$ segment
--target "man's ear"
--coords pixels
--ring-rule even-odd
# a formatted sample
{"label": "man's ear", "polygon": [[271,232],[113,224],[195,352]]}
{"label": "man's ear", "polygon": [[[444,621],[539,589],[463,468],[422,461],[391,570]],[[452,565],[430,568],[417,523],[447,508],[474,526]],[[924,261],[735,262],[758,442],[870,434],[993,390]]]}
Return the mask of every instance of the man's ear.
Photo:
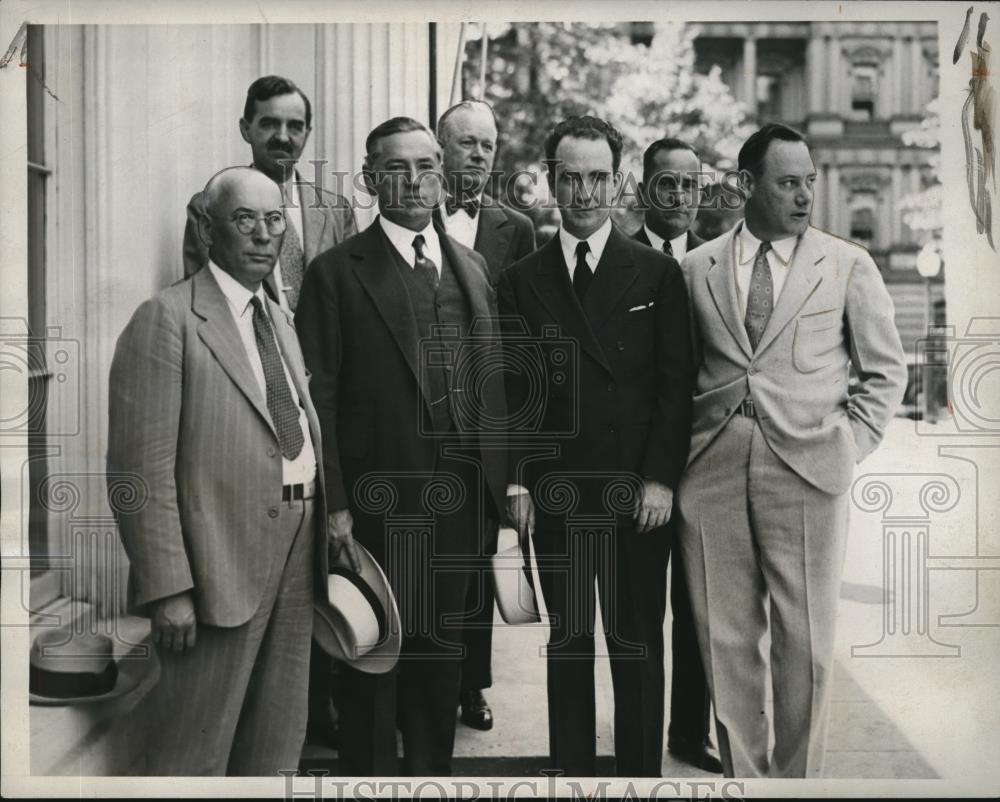
{"label": "man's ear", "polygon": [[206,212],[198,216],[197,225],[197,230],[199,238],[206,247],[210,248],[212,244],[212,219]]}
{"label": "man's ear", "polygon": [[239,123],[239,127],[241,135],[245,142],[250,144],[249,131],[250,123],[243,118],[240,118]]}
{"label": "man's ear", "polygon": [[375,174],[367,159],[363,162],[362,169],[362,175],[364,187],[368,194],[374,197],[377,197],[376,183]]}
{"label": "man's ear", "polygon": [[748,170],[741,170],[739,173],[739,179],[738,183],[745,200],[750,197],[753,191],[755,180],[753,174]]}

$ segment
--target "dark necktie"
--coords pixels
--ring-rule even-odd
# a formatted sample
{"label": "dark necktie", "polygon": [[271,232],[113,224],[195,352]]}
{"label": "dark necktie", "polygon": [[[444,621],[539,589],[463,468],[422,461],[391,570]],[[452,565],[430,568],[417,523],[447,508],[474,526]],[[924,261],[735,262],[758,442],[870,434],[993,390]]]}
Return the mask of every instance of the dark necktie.
{"label": "dark necktie", "polygon": [[[288,217],[288,213],[286,208],[286,226],[279,254],[279,260],[282,282],[286,290],[285,294],[288,305],[292,312],[296,310],[298,298],[302,283],[304,270],[304,256],[299,235],[294,225]],[[287,197],[283,186],[282,191],[287,206]],[[295,192],[294,188],[290,188],[289,192]]]}
{"label": "dark necktie", "polygon": [[754,262],[748,293],[744,325],[753,350],[756,350],[773,310],[773,284],[771,272],[766,254],[771,248],[771,244],[763,241],[758,249]]}
{"label": "dark necktie", "polygon": [[573,276],[573,287],[580,302],[582,303],[593,278],[593,273],[586,259],[586,257],[590,249],[588,242],[584,240],[579,242],[576,247],[576,264]]}
{"label": "dark necktie", "polygon": [[300,453],[304,444],[304,439],[299,420],[299,413],[286,379],[281,359],[270,323],[264,311],[261,301],[256,295],[250,299],[253,306],[253,324],[255,339],[262,365],[265,379],[267,406],[277,433],[280,447],[284,457],[291,460],[296,458]]}
{"label": "dark necktie", "polygon": [[665,254],[672,258],[674,257],[674,254],[670,240],[664,240],[664,243],[662,249]]}
{"label": "dark necktie", "polygon": [[425,240],[423,234],[419,234],[414,237],[413,244],[415,252],[415,257],[414,268],[421,277],[436,291],[439,283],[439,277],[436,264],[425,254]]}

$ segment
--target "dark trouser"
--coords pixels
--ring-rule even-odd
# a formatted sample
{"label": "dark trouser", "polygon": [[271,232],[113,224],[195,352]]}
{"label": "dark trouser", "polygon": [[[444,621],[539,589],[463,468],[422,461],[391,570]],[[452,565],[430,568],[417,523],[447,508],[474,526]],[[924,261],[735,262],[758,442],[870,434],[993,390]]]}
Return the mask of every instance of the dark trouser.
{"label": "dark trouser", "polygon": [[640,535],[629,527],[614,531],[591,523],[580,526],[552,526],[551,521],[539,520],[533,541],[545,604],[552,621],[547,657],[549,734],[552,768],[563,770],[568,776],[595,776],[596,734],[594,670],[595,576],[597,584],[612,676],[615,705],[614,732],[617,776],[660,776],[662,762],[664,702],[665,691],[663,630],[666,602],[666,574],[670,537],[667,527]]}
{"label": "dark trouser", "polygon": [[[708,741],[710,717],[710,698],[695,629],[690,596],[679,550],[672,547],[673,558],[670,562],[671,582],[670,598],[672,614],[672,662],[670,720],[667,740],[679,744],[705,745]],[[675,534],[670,538],[675,545]]]}
{"label": "dark trouser", "polygon": [[492,686],[491,658],[495,602],[492,575],[491,555],[496,553],[499,525],[496,520],[487,520],[485,526],[485,543],[483,556],[476,561],[475,569],[471,573],[466,599],[466,610],[469,616],[464,620],[463,639],[465,654],[462,664],[461,690],[482,690]]}
{"label": "dark trouser", "polygon": [[[385,479],[395,486],[398,499],[389,514],[373,514],[358,509],[354,515],[355,534],[385,570],[399,606],[403,635],[400,661],[392,673],[369,675],[344,665],[338,676],[342,742],[339,754],[342,774],[356,776],[399,775],[396,751],[396,724],[403,737],[403,775],[449,776],[456,723],[455,707],[459,692],[462,667],[462,627],[471,555],[477,555],[481,500],[479,468],[465,461],[441,458],[433,478],[412,476]],[[469,491],[454,510],[446,498],[448,494],[422,493],[427,482],[452,475]]]}

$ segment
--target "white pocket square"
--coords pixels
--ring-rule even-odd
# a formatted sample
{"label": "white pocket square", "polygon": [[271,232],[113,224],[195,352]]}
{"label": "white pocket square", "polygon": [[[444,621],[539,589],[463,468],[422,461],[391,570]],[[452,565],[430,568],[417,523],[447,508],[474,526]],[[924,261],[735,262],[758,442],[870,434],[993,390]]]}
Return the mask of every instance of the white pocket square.
{"label": "white pocket square", "polygon": [[651,308],[656,304],[652,301],[647,304],[639,305],[633,307],[628,310],[628,312],[632,312],[641,311],[646,309]]}

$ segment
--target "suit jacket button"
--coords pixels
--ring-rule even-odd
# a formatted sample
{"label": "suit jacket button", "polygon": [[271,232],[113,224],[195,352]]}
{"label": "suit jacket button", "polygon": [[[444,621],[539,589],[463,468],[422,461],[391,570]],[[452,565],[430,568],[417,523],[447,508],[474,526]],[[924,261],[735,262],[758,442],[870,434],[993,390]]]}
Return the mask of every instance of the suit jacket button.
{"label": "suit jacket button", "polygon": [[274,458],[272,457],[276,456],[277,450],[273,447],[269,447],[267,452],[268,456]]}
{"label": "suit jacket button", "polygon": [[616,427],[612,425],[613,426],[609,426],[609,431],[611,434],[615,434],[616,432]]}
{"label": "suit jacket button", "polygon": [[620,351],[624,351],[625,349],[625,345],[624,341],[618,340],[616,346],[617,344],[617,350]]}
{"label": "suit jacket button", "polygon": [[756,367],[750,367],[748,371],[749,375],[755,375],[758,371]]}
{"label": "suit jacket button", "polygon": [[275,507],[273,507],[268,510],[268,516],[273,519],[277,517],[279,513],[278,514],[278,509]]}
{"label": "suit jacket button", "polygon": [[615,388],[615,384],[614,383],[610,383],[607,388],[608,392],[613,392]]}

